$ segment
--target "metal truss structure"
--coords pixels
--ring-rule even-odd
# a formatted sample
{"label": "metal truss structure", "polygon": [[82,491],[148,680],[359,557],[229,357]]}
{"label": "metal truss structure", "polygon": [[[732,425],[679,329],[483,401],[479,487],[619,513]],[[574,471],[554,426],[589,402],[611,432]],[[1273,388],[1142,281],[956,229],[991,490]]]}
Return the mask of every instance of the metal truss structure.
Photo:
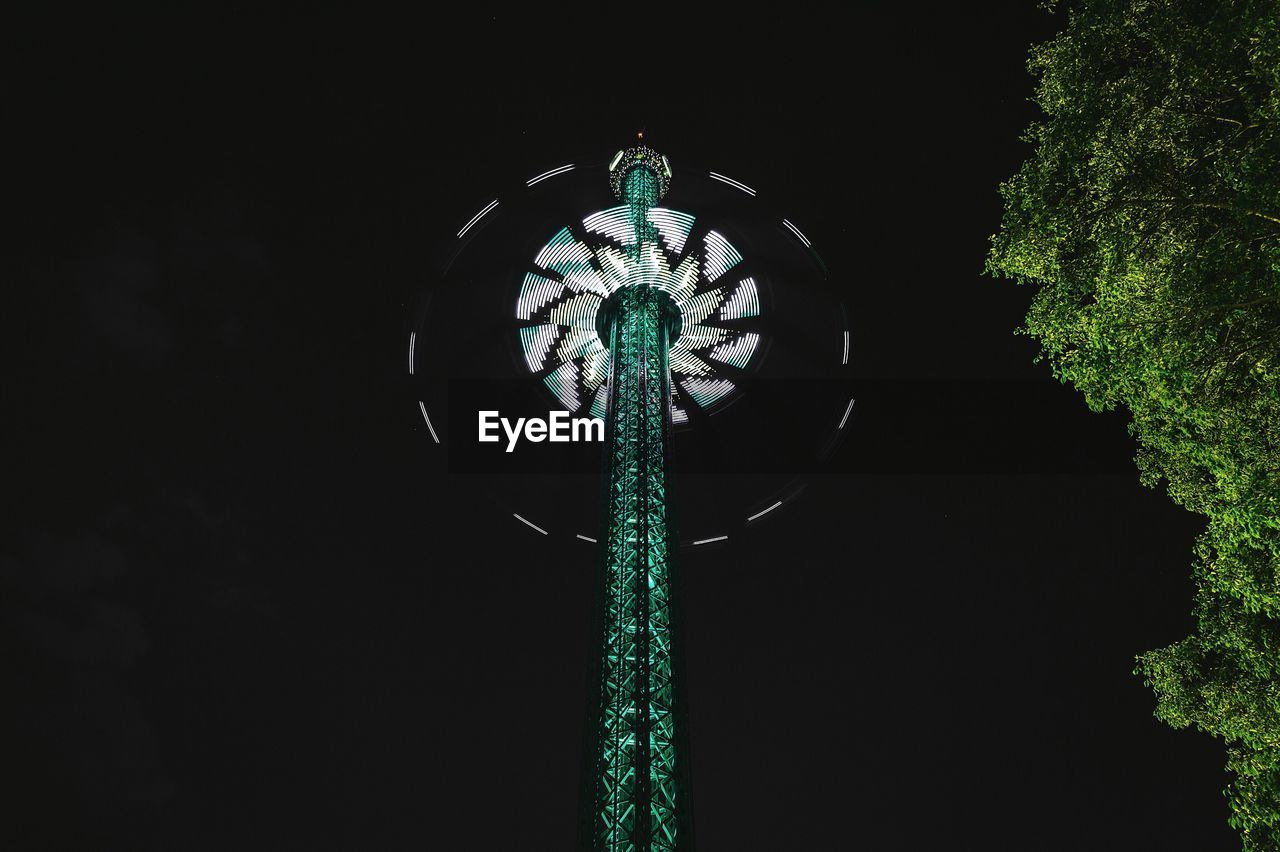
{"label": "metal truss structure", "polygon": [[[671,428],[670,344],[678,332],[679,314],[668,295],[640,275],[613,294],[605,308],[611,362],[606,414],[606,532],[597,587],[600,623],[591,707],[593,717],[588,746],[589,771],[584,798],[581,844],[585,849],[634,852],[692,849],[687,733],[675,612],[672,527],[667,496],[667,462]],[[660,237],[649,215],[665,191],[671,173],[664,157],[643,146],[620,153],[610,168],[614,190],[626,205],[636,238],[629,250],[641,270],[641,258],[654,254]]]}
{"label": "metal truss structure", "polygon": [[[848,382],[851,342],[847,311],[829,286],[827,269],[804,232],[752,187],[718,172],[689,168],[675,198],[666,199],[672,173],[667,159],[642,142],[615,155],[605,169],[616,204],[599,208],[601,162],[565,163],[504,189],[458,223],[457,245],[439,279],[422,301],[406,349],[416,411],[433,445],[450,445],[449,390],[455,379],[532,377],[563,412],[605,419],[600,501],[567,479],[548,489],[545,477],[530,477],[518,465],[503,475],[485,473],[483,486],[507,517],[556,547],[597,548],[591,653],[577,847],[585,852],[690,851],[694,846],[677,545],[696,551],[737,536],[800,496],[800,472],[825,461],[852,422],[854,402]],[[703,474],[751,457],[763,462],[750,487],[725,493],[719,476],[691,477],[679,491],[689,499],[679,519],[698,533],[682,543],[676,536],[672,498],[673,429],[695,433],[685,450],[715,448],[681,457]],[[584,448],[567,447],[555,459],[581,465]],[[518,357],[501,366],[492,355],[509,346]],[[494,292],[514,295],[495,317]],[[811,424],[815,440],[796,439],[798,424]],[[458,421],[453,435],[473,432]]]}

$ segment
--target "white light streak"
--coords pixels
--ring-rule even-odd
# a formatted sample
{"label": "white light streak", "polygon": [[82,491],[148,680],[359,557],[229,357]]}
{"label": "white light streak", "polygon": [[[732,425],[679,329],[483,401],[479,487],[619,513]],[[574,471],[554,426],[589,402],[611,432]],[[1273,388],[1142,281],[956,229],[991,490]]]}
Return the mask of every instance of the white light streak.
{"label": "white light streak", "polygon": [[543,535],[548,535],[547,531],[539,527],[518,514],[513,513],[513,517],[514,517],[531,528]]}
{"label": "white light streak", "polygon": [[575,168],[575,164],[567,164],[543,173],[530,179],[526,182],[527,186],[531,187],[538,183],[553,177],[567,172]]}
{"label": "white light streak", "polygon": [[740,182],[721,174],[714,172],[710,172],[709,176],[713,179],[734,187],[744,192],[753,197],[756,196],[756,191],[750,187]]}
{"label": "white light streak", "polygon": [[[558,292],[562,292],[565,287],[576,292],[593,292],[606,298],[610,292],[601,279],[599,273],[592,265],[592,250],[577,240],[567,228],[563,228],[539,253],[534,262],[536,266],[559,274],[565,281]],[[522,288],[522,304],[524,297],[524,288]],[[536,311],[536,306],[526,306]]]}
{"label": "white light streak", "polygon": [[607,378],[607,369],[606,375],[598,386],[595,397],[589,411],[589,416],[604,419],[607,414],[607,393],[608,389]]}
{"label": "white light streak", "polygon": [[701,292],[679,303],[683,324],[699,324],[713,313],[722,303],[726,294],[724,288],[720,288]]}
{"label": "white light streak", "polygon": [[516,314],[519,319],[526,320],[531,319],[534,313],[560,296],[566,288],[563,283],[529,272],[525,277],[517,304]]}
{"label": "white light streak", "polygon": [[546,358],[560,334],[560,329],[550,324],[540,324],[519,329],[519,334],[524,351],[526,362],[531,372],[537,373],[541,371]]}
{"label": "white light streak", "polygon": [[[684,376],[698,377],[711,375],[714,371],[713,367],[691,351],[687,349],[678,349],[673,347],[669,354],[669,368],[672,373]],[[684,338],[682,334],[681,341],[677,341],[677,347]]]}
{"label": "white light streak", "polygon": [[612,172],[617,166],[621,160],[624,153],[624,151],[620,150],[615,155],[609,164],[608,171]]}
{"label": "white light streak", "polygon": [[590,353],[605,352],[598,335],[594,329],[570,328],[565,335],[561,338],[557,347],[555,357],[561,363],[585,356]]}
{"label": "white light streak", "polygon": [[742,280],[732,294],[723,304],[720,308],[720,320],[740,319],[760,315],[760,308],[758,291],[753,277],[749,277]]}
{"label": "white light streak", "polygon": [[583,225],[587,231],[604,235],[624,246],[633,246],[636,242],[636,236],[634,227],[631,221],[629,208],[625,206],[619,206],[594,213],[584,218]]}
{"label": "white light streak", "polygon": [[610,372],[609,353],[597,338],[583,357],[583,363],[581,375],[585,387],[593,392],[607,381]]}
{"label": "white light streak", "polygon": [[688,325],[681,333],[680,337],[672,347],[672,352],[678,347],[685,350],[700,349],[705,349],[719,344],[734,334],[731,330],[716,326],[696,325]]}
{"label": "white light streak", "polygon": [[411,332],[409,338],[408,363],[408,371],[410,375],[414,375],[414,356],[416,337],[416,332]]}
{"label": "white light streak", "polygon": [[747,518],[748,523],[755,520],[772,511],[782,505],[782,501],[778,501],[767,508]]}
{"label": "white light streak", "polygon": [[592,543],[598,543],[597,539],[593,538],[577,533],[575,537],[581,540]]}
{"label": "white light streak", "polygon": [[692,545],[696,546],[725,540],[729,539],[727,535],[718,536],[706,539],[692,541]]}
{"label": "white light streak", "polygon": [[[671,405],[673,423],[688,423],[691,406],[708,408],[738,390],[734,382],[718,377],[721,363],[746,370],[764,342],[758,334],[701,323],[709,318],[744,319],[761,314],[760,294],[752,277],[726,279],[744,258],[720,232],[708,231],[698,248],[683,255],[695,222],[693,215],[664,208],[651,208],[647,214],[661,240],[645,243],[638,257],[625,250],[636,244],[637,235],[626,206],[619,206],[591,213],[582,220],[588,236],[581,240],[564,227],[539,251],[520,288],[515,307],[516,317],[528,323],[518,333],[527,368],[540,377],[565,410],[575,412],[587,406],[594,417],[606,417],[609,355],[595,328],[602,304],[609,295],[626,286],[646,286],[667,293],[680,311],[683,331],[670,348],[668,368],[673,377],[673,389],[690,398]],[[681,259],[672,270],[673,257]],[[726,278],[724,287],[713,284]]]}
{"label": "white light streak", "polygon": [[784,218],[783,223],[793,234],[797,236],[806,247],[810,247],[811,243],[809,239],[793,224],[788,220]]}
{"label": "white light streak", "polygon": [[430,420],[423,402],[419,401],[420,410],[427,425],[434,442],[438,444],[440,443],[439,439]]}
{"label": "white light streak", "polygon": [[581,406],[581,400],[578,393],[579,375],[579,368],[576,362],[570,361],[562,364],[544,377],[543,381],[567,411],[577,411]]}
{"label": "white light streak", "polygon": [[752,333],[746,333],[729,342],[722,343],[709,353],[710,358],[720,361],[745,370],[755,351],[760,339],[759,335]]}
{"label": "white light streak", "polygon": [[647,214],[648,219],[656,226],[662,239],[673,254],[680,255],[683,251],[685,242],[694,225],[695,217],[689,214],[664,208],[650,208]]}
{"label": "white light streak", "polygon": [[706,408],[727,395],[735,389],[734,383],[727,379],[716,379],[697,377],[684,379],[680,384],[682,388],[697,405]]}
{"label": "white light streak", "polygon": [[733,245],[719,233],[713,230],[708,232],[704,239],[705,254],[704,273],[706,279],[709,283],[714,282],[743,259],[741,255]]}
{"label": "white light streak", "polygon": [[838,430],[842,430],[845,426],[854,404],[854,399],[851,398],[848,404],[845,412],[838,427]]}
{"label": "white light streak", "polygon": [[850,333],[846,329],[843,334],[843,340],[844,346],[842,360],[842,364],[847,365],[849,361]]}
{"label": "white light streak", "polygon": [[459,239],[475,224],[484,216],[496,207],[499,203],[499,199],[495,199],[487,205],[481,210],[456,234]]}

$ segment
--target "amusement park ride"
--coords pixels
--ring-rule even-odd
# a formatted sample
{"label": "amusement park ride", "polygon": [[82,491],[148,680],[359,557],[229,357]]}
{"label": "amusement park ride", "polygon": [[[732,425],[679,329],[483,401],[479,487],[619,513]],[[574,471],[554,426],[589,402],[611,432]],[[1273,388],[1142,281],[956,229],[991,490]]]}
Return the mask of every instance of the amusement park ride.
{"label": "amusement park ride", "polygon": [[[442,445],[475,441],[476,411],[459,404],[458,383],[477,378],[510,380],[522,371],[561,412],[604,419],[601,488],[569,509],[534,495],[517,507],[522,487],[495,486],[495,501],[533,536],[598,547],[595,626],[579,839],[581,848],[595,850],[684,850],[694,848],[682,629],[680,566],[698,549],[728,541],[796,498],[803,474],[815,470],[849,425],[854,403],[848,388],[850,341],[846,312],[827,285],[827,268],[804,233],[760,198],[754,188],[718,172],[698,169],[679,177],[689,188],[678,197],[671,192],[675,176],[669,159],[640,140],[599,164],[568,164],[540,173],[485,204],[457,231],[450,259],[423,299],[408,343],[415,407],[430,443]],[[696,500],[681,499],[680,529],[712,528],[691,539],[677,535],[671,495],[682,473],[714,455]],[[683,434],[706,433],[681,456]],[[506,317],[496,314],[504,293],[513,294]],[[740,485],[773,483],[763,496]],[[747,481],[734,466],[768,474]],[[556,526],[548,519],[577,513],[577,518]],[[599,208],[606,187],[616,203]],[[602,454],[595,445],[567,452]],[[797,421],[810,439],[795,441]]]}

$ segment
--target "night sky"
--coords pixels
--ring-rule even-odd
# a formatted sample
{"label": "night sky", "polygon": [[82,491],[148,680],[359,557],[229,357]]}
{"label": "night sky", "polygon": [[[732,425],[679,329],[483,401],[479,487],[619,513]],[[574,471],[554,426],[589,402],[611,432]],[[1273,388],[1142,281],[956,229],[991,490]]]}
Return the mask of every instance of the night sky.
{"label": "night sky", "polygon": [[376,15],[357,7],[168,6],[92,17],[55,9],[11,21],[6,106],[8,231],[4,386],[6,533],[0,548],[7,784],[3,847],[17,850],[570,849],[575,831],[593,552],[557,547],[493,509],[481,486],[446,469],[413,404],[403,366],[412,306],[462,225],[501,180],[536,174],[586,150],[606,158],[642,128],[680,171],[679,152],[785,197],[826,261],[852,320],[858,417],[830,467],[741,544],[702,549],[684,561],[695,819],[700,849],[1230,849],[1221,744],[1153,720],[1154,698],[1131,673],[1134,656],[1189,632],[1191,546],[1202,522],[1138,483],[1123,414],[1094,414],[1034,360],[1035,344],[1014,334],[1031,292],[980,274],[1001,207],[995,190],[1029,152],[1017,136],[1035,115],[1025,50],[1060,29],[1064,17],[1010,4],[964,4],[943,15],[900,3],[829,17],[696,15],[676,6],[611,7],[581,18],[549,5],[519,18]]}

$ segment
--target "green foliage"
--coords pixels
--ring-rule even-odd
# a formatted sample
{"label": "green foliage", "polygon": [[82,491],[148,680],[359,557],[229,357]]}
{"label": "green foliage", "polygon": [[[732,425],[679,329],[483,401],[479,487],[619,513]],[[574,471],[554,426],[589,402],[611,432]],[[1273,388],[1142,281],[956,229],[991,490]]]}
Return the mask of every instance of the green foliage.
{"label": "green foliage", "polygon": [[988,260],[988,270],[1037,287],[1025,324],[1059,379],[1078,388],[1094,411],[1122,407],[1131,412],[1141,478],[1209,521],[1194,550],[1195,630],[1187,639],[1138,657],[1138,671],[1158,695],[1157,716],[1175,727],[1194,726],[1227,742],[1232,825],[1240,830],[1246,850],[1280,849],[1280,1],[1080,0],[1061,35],[1031,51],[1030,69],[1039,78],[1036,99],[1045,116],[1025,133],[1035,152],[1001,189],[1006,209]]}

